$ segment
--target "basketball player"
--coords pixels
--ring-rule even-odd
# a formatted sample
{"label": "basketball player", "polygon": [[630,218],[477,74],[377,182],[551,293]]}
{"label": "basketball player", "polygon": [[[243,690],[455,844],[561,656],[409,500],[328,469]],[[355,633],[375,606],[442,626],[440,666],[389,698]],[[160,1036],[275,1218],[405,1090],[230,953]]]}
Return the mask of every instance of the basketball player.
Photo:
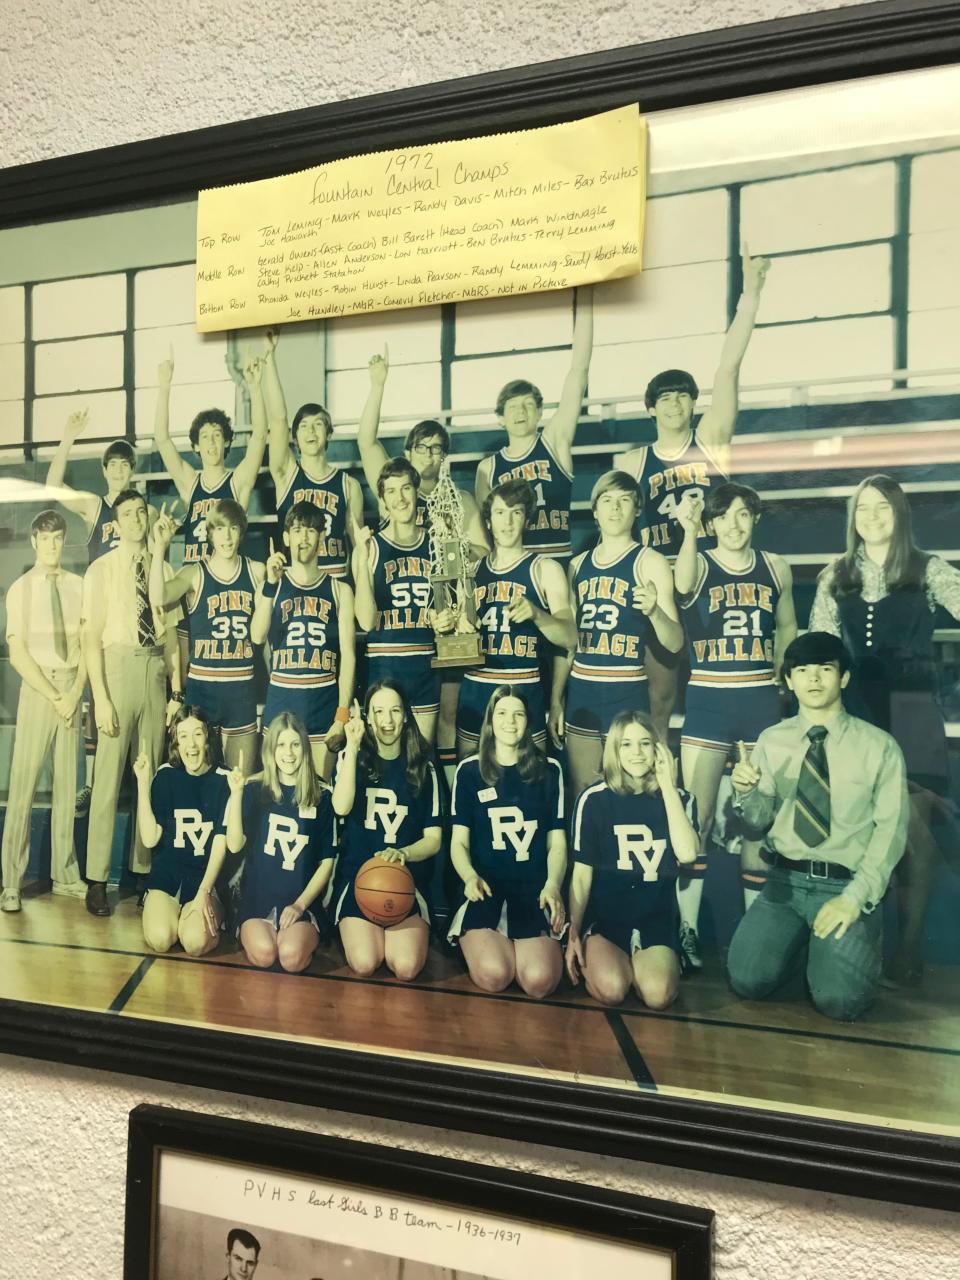
{"label": "basketball player", "polygon": [[[729,450],[737,418],[739,371],[754,329],[762,290],[770,263],[766,258],[751,258],[744,244],[742,252],[742,295],[722,346],[711,389],[711,403],[694,428],[693,419],[699,387],[691,374],[683,370],[666,370],[656,375],[647,386],[644,401],[656,427],[656,442],[630,450],[617,459],[618,466],[636,477],[641,490],[644,512],[643,542],[673,557],[680,546],[682,531],[678,523],[680,507],[692,497],[704,498],[711,485],[724,481],[729,470]],[[661,737],[665,740],[677,689],[677,664],[653,644],[646,656],[651,712]]]}
{"label": "basketball player", "polygon": [[185,564],[175,576],[165,581],[163,560],[178,525],[163,509],[154,530],[154,556],[151,564],[150,597],[154,606],[168,606],[186,597],[189,622],[189,659],[184,700],[203,708],[212,724],[220,728],[225,763],[232,769],[243,758],[248,775],[256,770],[257,712],[250,627],[256,593],[263,583],[264,566],[238,554],[248,521],[241,506],[229,498],[215,503],[205,521],[210,554],[204,559]]}
{"label": "basketball player", "polygon": [[562,560],[570,556],[570,507],[573,468],[572,447],[587,385],[593,341],[593,289],[582,287],[576,291],[576,313],[571,350],[571,362],[556,410],[546,426],[541,427],[543,396],[539,388],[524,379],[507,382],[497,397],[496,416],[509,438],[506,446],[480,463],[476,478],[476,500],[481,509],[491,490],[508,480],[527,480],[533,488],[535,503],[523,542],[528,550]]}
{"label": "basketball player", "polygon": [[188,955],[201,956],[216,947],[224,912],[214,887],[227,850],[238,853],[243,845],[241,810],[244,776],[240,766],[228,772],[215,767],[216,749],[210,723],[202,709],[184,703],[168,729],[168,763],[160,766],[152,780],[149,756],[142,750],[133,764],[138,792],[137,819],[143,846],[155,850],[147,883],[142,922],[144,938],[150,949],[165,954],[178,939]]}
{"label": "basketball player", "polygon": [[546,744],[546,711],[540,677],[540,636],[565,651],[576,644],[576,631],[568,584],[561,566],[554,560],[523,548],[524,531],[534,511],[536,500],[531,486],[524,480],[507,480],[487,494],[480,513],[495,548],[476,567],[474,598],[484,658],[484,666],[468,668],[461,686],[457,717],[458,754],[462,758],[476,749],[488,701],[494,689],[502,684],[525,694],[532,740],[541,748]]}
{"label": "basketball player", "polygon": [[318,567],[317,557],[326,518],[321,508],[311,501],[300,501],[286,515],[283,540],[291,555],[289,569],[283,552],[272,550],[265,567],[265,579],[256,599],[250,633],[253,644],[270,643],[271,665],[263,722],[268,726],[280,711],[291,711],[306,723],[316,773],[328,781],[334,757],[342,745],[354,689],[355,669],[354,594],[349,584]]}
{"label": "basketball player", "polygon": [[283,711],[271,722],[264,736],[262,777],[248,782],[243,795],[243,829],[246,837],[244,878],[240,912],[239,940],[251,965],[266,969],[278,963],[285,972],[301,972],[310,962],[320,940],[318,917],[309,908],[321,897],[333,871],[335,850],[331,796],[314,771],[306,728],[298,717]]}
{"label": "basketball player", "polygon": [[251,399],[251,434],[243,460],[235,469],[227,469],[225,459],[233,438],[233,429],[229,418],[221,409],[213,408],[198,412],[190,427],[189,438],[191,447],[201,460],[199,469],[180,454],[169,435],[169,400],[174,368],[173,354],[158,366],[158,388],[155,419],[155,440],[162,459],[187,510],[182,529],[184,533],[184,563],[193,563],[203,558],[207,548],[206,519],[217,502],[227,498],[235,502],[245,511],[257,479],[267,441],[267,427],[260,384],[264,362],[250,359],[245,364],[243,374]]}
{"label": "basketball player", "polygon": [[356,613],[359,625],[367,630],[368,686],[384,679],[396,679],[409,699],[417,725],[428,745],[435,739],[440,700],[439,672],[430,665],[436,655],[435,630],[451,631],[456,622],[455,610],[447,609],[437,616],[432,607],[433,596],[430,581],[431,562],[428,532],[417,525],[419,473],[404,456],[386,461],[378,478],[376,492],[389,523],[377,533],[361,527],[353,559],[353,576],[356,587]]}
{"label": "basketball player", "polygon": [[[423,528],[428,524],[427,499],[435,489],[443,463],[450,453],[450,434],[438,420],[422,420],[408,432],[404,445],[404,455],[421,476],[416,509],[416,525]],[[358,424],[357,444],[366,481],[371,493],[378,493],[379,478],[390,456],[378,438],[380,418],[380,399],[374,399],[378,387],[381,398],[389,367],[389,352],[385,344],[383,355],[373,355],[370,360],[371,395]],[[475,557],[479,559],[488,549],[487,536],[473,495],[458,487],[457,491],[463,508],[464,533],[473,546]],[[381,515],[385,521],[389,519],[381,498]]]}
{"label": "basketball player", "polygon": [[[333,808],[342,821],[333,897],[335,915],[348,966],[360,976],[370,977],[384,963],[400,981],[414,981],[426,961],[429,938],[428,884],[430,872],[429,862],[440,850],[442,835],[439,787],[435,769],[401,686],[395,680],[380,680],[368,689],[362,717],[358,706],[346,727],[347,746],[339,760],[333,794]],[[353,880],[364,863],[374,857],[408,866],[417,892],[413,909],[405,919],[384,929],[366,918],[356,903]]]}
{"label": "basketball player", "polygon": [[684,644],[674,598],[673,579],[668,561],[654,549],[642,546],[632,537],[640,502],[636,482],[624,471],[608,471],[593,487],[591,506],[601,536],[597,546],[576,556],[569,568],[570,588],[576,614],[578,641],[576,652],[556,656],[549,726],[557,742],[566,741],[571,783],[577,794],[599,777],[603,742],[617,713],[648,709],[643,655],[648,626],[652,626],[665,650],[676,651]]}
{"label": "basketball player", "polygon": [[563,774],[557,761],[547,758],[534,743],[525,697],[504,684],[494,690],[484,715],[478,753],[462,761],[456,771],[452,809],[451,862],[464,884],[464,901],[452,920],[448,940],[458,939],[473,982],[485,992],[502,992],[515,978],[525,993],[535,998],[546,998],[558,985],[563,965],[559,939],[566,917],[561,892],[566,866]]}
{"label": "basketball player", "polygon": [[574,862],[570,888],[570,932],[566,951],[567,971],[575,986],[582,970],[589,993],[604,1005],[620,1004],[632,985],[647,1007],[664,1010],[677,997],[680,975],[676,893],[677,864],[692,864],[699,849],[695,799],[677,787],[676,761],[657,735],[650,717],[640,712],[626,710],[615,717],[604,745],[603,778],[579,795],[573,817]]}
{"label": "basketball player", "polygon": [[[762,510],[759,494],[748,486],[727,482],[708,490],[706,502],[693,495],[678,514],[684,537],[674,568],[675,583],[685,618],[691,676],[685,694],[685,716],[681,739],[681,759],[684,783],[696,798],[701,826],[701,851],[689,877],[682,876],[678,885],[683,953],[693,969],[702,968],[697,929],[706,863],[721,781],[735,742],[753,746],[762,730],[780,719],[780,695],[776,680],[783,653],[797,633],[790,566],[782,556],[753,549],[753,535]],[[745,904],[748,908],[765,883],[757,842],[746,842],[740,860]],[[715,542],[714,549],[697,551],[702,519]]]}
{"label": "basketball player", "polygon": [[[277,332],[268,330],[268,354],[265,361],[263,386],[269,425],[269,468],[276,490],[277,519],[282,529],[293,505],[307,501],[314,503],[323,515],[317,561],[319,566],[334,577],[346,577],[356,530],[363,522],[363,501],[359,482],[327,460],[327,449],[333,430],[332,420],[326,409],[318,403],[305,403],[297,410],[289,427],[287,407],[276,364]],[[378,415],[384,385],[372,377],[370,391],[364,413]],[[300,457],[299,463],[290,444],[296,444]]]}
{"label": "basketball player", "polygon": [[[90,561],[119,545],[119,536],[114,520],[112,507],[117,495],[130,488],[137,461],[135,447],[126,439],[116,439],[109,444],[102,455],[101,465],[106,487],[105,497],[81,496],[62,500],[60,504],[81,517],[86,531],[88,556]],[[68,416],[62,437],[51,460],[46,479],[47,486],[70,489],[63,479],[73,446],[86,429],[89,419],[89,410],[76,410]],[[158,512],[152,507],[147,507],[151,526]]]}

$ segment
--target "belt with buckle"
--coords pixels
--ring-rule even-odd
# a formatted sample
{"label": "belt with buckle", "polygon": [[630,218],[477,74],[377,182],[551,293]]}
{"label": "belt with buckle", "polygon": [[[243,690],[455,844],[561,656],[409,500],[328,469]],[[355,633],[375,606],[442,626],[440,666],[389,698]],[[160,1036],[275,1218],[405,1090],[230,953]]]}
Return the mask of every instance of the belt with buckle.
{"label": "belt with buckle", "polygon": [[772,853],[772,865],[794,871],[798,871],[816,879],[831,879],[848,880],[852,878],[853,872],[841,864],[818,860],[805,860],[788,858],[776,853]]}

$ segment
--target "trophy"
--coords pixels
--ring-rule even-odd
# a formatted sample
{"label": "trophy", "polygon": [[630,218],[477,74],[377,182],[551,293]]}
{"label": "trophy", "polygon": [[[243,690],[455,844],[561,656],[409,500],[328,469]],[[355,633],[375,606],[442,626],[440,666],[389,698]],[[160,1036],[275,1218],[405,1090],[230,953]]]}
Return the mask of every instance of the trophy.
{"label": "trophy", "polygon": [[434,667],[461,667],[482,665],[484,661],[477,624],[473,593],[472,554],[469,542],[465,536],[462,501],[449,473],[449,464],[445,459],[435,488],[426,499],[429,530],[431,569],[429,580],[433,593],[435,609],[439,613],[452,607],[458,613],[454,632],[436,635],[436,656],[430,664]]}

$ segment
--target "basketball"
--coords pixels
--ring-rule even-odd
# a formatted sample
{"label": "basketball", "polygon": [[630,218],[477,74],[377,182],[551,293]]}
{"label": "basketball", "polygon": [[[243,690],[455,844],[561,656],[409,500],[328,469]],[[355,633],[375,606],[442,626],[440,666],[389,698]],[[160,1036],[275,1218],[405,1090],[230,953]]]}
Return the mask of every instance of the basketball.
{"label": "basketball", "polygon": [[367,919],[384,928],[397,924],[409,915],[415,900],[414,880],[409,870],[399,863],[388,863],[378,857],[372,857],[361,866],[355,878],[354,888],[357,905]]}

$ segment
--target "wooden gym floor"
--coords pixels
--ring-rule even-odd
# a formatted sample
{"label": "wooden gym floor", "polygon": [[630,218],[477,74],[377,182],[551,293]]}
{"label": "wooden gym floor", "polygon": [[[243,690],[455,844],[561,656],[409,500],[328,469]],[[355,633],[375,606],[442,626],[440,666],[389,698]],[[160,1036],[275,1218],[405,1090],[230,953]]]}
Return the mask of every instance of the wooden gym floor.
{"label": "wooden gym floor", "polygon": [[707,955],[704,973],[684,980],[677,1003],[663,1014],[646,1010],[632,995],[621,1009],[605,1010],[565,980],[546,1002],[529,1001],[516,987],[494,997],[476,991],[460,962],[433,949],[417,984],[400,985],[385,972],[368,981],[351,976],[335,941],[320,948],[306,974],[251,970],[231,940],[224,940],[213,955],[193,960],[178,950],[163,958],[146,952],[134,898],[119,901],[109,921],[89,917],[81,902],[26,889],[21,913],[0,915],[0,998],[47,1004],[380,1052],[585,1083],[764,1106],[960,1135],[960,976],[954,968],[929,969],[918,992],[882,992],[874,1008],[856,1024],[832,1024],[803,1000],[742,1002],[728,991],[716,956]]}

